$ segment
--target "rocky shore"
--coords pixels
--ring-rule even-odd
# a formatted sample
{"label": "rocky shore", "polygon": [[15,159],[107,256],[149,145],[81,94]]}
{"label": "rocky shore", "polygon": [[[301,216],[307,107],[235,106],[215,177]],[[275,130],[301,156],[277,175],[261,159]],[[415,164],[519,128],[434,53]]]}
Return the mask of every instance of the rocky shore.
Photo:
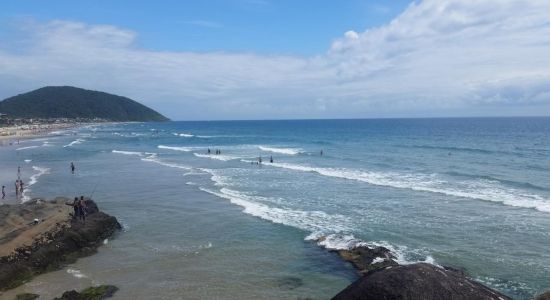
{"label": "rocky shore", "polygon": [[50,201],[45,201],[37,199],[18,205],[6,205],[0,206],[0,292],[19,286],[39,274],[58,269],[67,263],[73,262],[79,257],[93,254],[103,241],[121,227],[116,218],[108,215],[100,211],[94,201],[87,199],[88,215],[85,222],[73,220],[70,215],[72,208],[64,204],[69,199],[60,198]]}
{"label": "rocky shore", "polygon": [[[372,247],[361,245],[347,250],[330,250],[338,253],[340,257],[352,264],[362,276],[331,299],[338,300],[345,300],[354,299],[358,300],[385,299],[410,299],[437,300],[441,299],[488,300],[505,300],[511,298],[470,279],[461,271],[451,268],[437,266],[425,263],[420,263],[405,265],[399,265],[389,249],[380,246]],[[324,236],[316,241],[323,243]]]}

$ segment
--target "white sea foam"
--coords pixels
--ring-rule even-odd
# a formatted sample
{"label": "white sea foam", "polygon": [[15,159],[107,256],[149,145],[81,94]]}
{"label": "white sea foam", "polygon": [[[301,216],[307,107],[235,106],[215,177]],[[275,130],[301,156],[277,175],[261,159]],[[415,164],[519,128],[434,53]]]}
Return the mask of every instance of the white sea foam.
{"label": "white sea foam", "polygon": [[141,156],[145,155],[141,152],[129,151],[116,150],[112,150],[112,153],[127,155],[132,155]]}
{"label": "white sea foam", "polygon": [[321,211],[311,211],[295,210],[287,208],[271,207],[262,203],[258,203],[255,196],[249,195],[233,190],[226,188],[221,188],[219,192],[211,189],[200,187],[201,190],[228,200],[232,203],[244,208],[243,212],[275,223],[282,224],[309,231],[323,231],[327,230],[334,231],[344,231],[350,228],[344,225],[350,221],[347,217],[340,215],[331,215]]}
{"label": "white sea foam", "polygon": [[379,242],[369,243],[356,238],[350,233],[353,227],[353,220],[346,216],[335,214],[328,214],[322,211],[310,211],[296,210],[285,207],[274,207],[264,204],[267,202],[272,203],[278,201],[273,201],[265,197],[255,195],[251,195],[228,188],[231,184],[228,178],[219,174],[219,171],[211,169],[199,169],[202,171],[212,175],[211,179],[216,185],[222,188],[218,191],[202,187],[199,187],[199,189],[222,198],[227,199],[232,203],[240,206],[244,208],[243,212],[272,222],[298,228],[310,232],[305,238],[305,240],[317,241],[318,245],[330,250],[337,250],[350,249],[360,246],[383,246],[389,249],[395,255],[397,263],[407,264],[421,261],[435,264],[433,258],[419,255],[414,255],[420,259],[407,259],[405,254],[414,252],[403,246],[395,246],[385,241]]}
{"label": "white sea foam", "polygon": [[177,136],[190,138],[195,136],[195,135],[188,133],[173,133],[173,135]]}
{"label": "white sea foam", "polygon": [[41,147],[37,145],[32,145],[34,146],[28,146],[15,149],[18,150],[16,151],[23,150],[37,148]]}
{"label": "white sea foam", "polygon": [[376,257],[371,263],[371,264],[375,264],[380,263],[385,261],[387,259],[380,257]]}
{"label": "white sea foam", "polygon": [[24,184],[24,188],[22,196],[22,202],[26,202],[27,201],[31,199],[28,195],[31,191],[30,187],[37,183],[39,178],[40,177],[45,174],[49,173],[49,168],[40,167],[36,166],[31,167],[37,172],[30,177],[30,181],[25,185]]}
{"label": "white sea foam", "polygon": [[195,156],[203,158],[207,158],[219,160],[223,161],[227,161],[232,160],[239,159],[239,157],[230,156],[226,155],[221,155],[207,154],[193,153]]}
{"label": "white sea foam", "polygon": [[442,179],[435,174],[404,174],[393,172],[376,172],[331,168],[323,168],[284,163],[271,163],[270,166],[305,172],[313,172],[324,176],[359,181],[374,185],[419,191],[443,194],[453,196],[487,201],[498,202],[510,206],[526,208],[533,208],[543,212],[550,212],[550,200],[538,195],[527,193],[523,191],[507,187],[496,181],[484,180],[476,180],[457,182],[449,182]]}
{"label": "white sea foam", "polygon": [[75,277],[80,279],[81,278],[86,278],[88,277],[79,270],[77,269],[68,268],[70,269],[67,269],[67,273],[70,274]]}
{"label": "white sea foam", "polygon": [[211,175],[211,179],[217,187],[218,186],[225,186],[229,185],[228,178],[219,174],[219,173],[212,169],[200,168],[199,169],[199,170],[209,174]]}
{"label": "white sea foam", "polygon": [[351,235],[352,234],[334,233],[326,235],[324,233],[317,231],[307,236],[304,240],[312,240],[317,241],[318,245],[331,250],[348,250],[358,246],[365,246],[367,244]]}
{"label": "white sea foam", "polygon": [[29,159],[25,159],[24,161],[25,163],[29,163],[33,160]]}
{"label": "white sea foam", "polygon": [[193,150],[191,149],[193,148],[185,147],[169,146],[161,145],[156,146],[160,149],[165,149],[177,151],[189,152]]}
{"label": "white sea foam", "polygon": [[63,146],[64,147],[71,147],[75,145],[83,143],[86,140],[82,139],[79,139],[75,140],[68,144]]}
{"label": "white sea foam", "polygon": [[259,146],[258,148],[263,151],[276,153],[288,155],[296,155],[302,152],[302,149],[296,148],[279,148],[263,146]]}

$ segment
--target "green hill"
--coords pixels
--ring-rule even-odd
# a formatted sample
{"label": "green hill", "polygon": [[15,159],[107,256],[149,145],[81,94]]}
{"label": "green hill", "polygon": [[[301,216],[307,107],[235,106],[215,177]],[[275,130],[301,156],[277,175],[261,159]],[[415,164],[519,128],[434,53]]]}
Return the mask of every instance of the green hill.
{"label": "green hill", "polygon": [[111,121],[167,121],[169,119],[157,112],[135,101],[128,98],[97,91],[87,90],[79,88],[67,86],[48,86],[33,91],[8,98],[0,102],[0,113],[7,114],[9,118],[84,118],[88,119],[99,118]]}

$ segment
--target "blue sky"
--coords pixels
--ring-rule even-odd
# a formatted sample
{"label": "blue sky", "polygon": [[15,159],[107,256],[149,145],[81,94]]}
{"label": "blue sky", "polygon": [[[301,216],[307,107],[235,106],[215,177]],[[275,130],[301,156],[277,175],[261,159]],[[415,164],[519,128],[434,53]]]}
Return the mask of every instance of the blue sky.
{"label": "blue sky", "polygon": [[519,116],[550,115],[550,0],[478,0],[358,1],[287,1],[259,0],[191,1],[36,1],[4,1],[0,10],[0,99],[49,85],[69,85],[127,96],[145,104],[176,120],[418,117],[492,116]]}
{"label": "blue sky", "polygon": [[162,1],[118,1],[106,0],[84,1],[48,1],[32,0],[30,1],[7,1],[1,5],[0,16],[3,20],[14,22],[21,18],[31,18],[42,21],[55,20],[70,20],[92,24],[109,24],[139,32],[139,45],[145,48],[162,51],[205,51],[250,52],[270,54],[311,55],[323,53],[334,38],[351,29],[360,30],[381,25],[390,20],[403,10],[410,2],[401,0],[383,1],[359,1],[355,0],[333,1],[323,1],[305,0],[301,1],[283,0],[274,1],[266,0]]}

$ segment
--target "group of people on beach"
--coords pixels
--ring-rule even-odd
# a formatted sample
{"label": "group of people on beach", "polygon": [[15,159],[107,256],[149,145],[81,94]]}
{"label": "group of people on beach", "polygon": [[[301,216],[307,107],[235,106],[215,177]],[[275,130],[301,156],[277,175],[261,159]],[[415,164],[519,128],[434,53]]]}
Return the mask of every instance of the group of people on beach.
{"label": "group of people on beach", "polygon": [[80,220],[85,221],[86,216],[88,213],[86,202],[84,198],[84,196],[80,196],[80,200],[78,197],[75,197],[72,203],[65,203],[66,205],[74,207],[73,208],[74,212],[72,216],[73,220]]}

